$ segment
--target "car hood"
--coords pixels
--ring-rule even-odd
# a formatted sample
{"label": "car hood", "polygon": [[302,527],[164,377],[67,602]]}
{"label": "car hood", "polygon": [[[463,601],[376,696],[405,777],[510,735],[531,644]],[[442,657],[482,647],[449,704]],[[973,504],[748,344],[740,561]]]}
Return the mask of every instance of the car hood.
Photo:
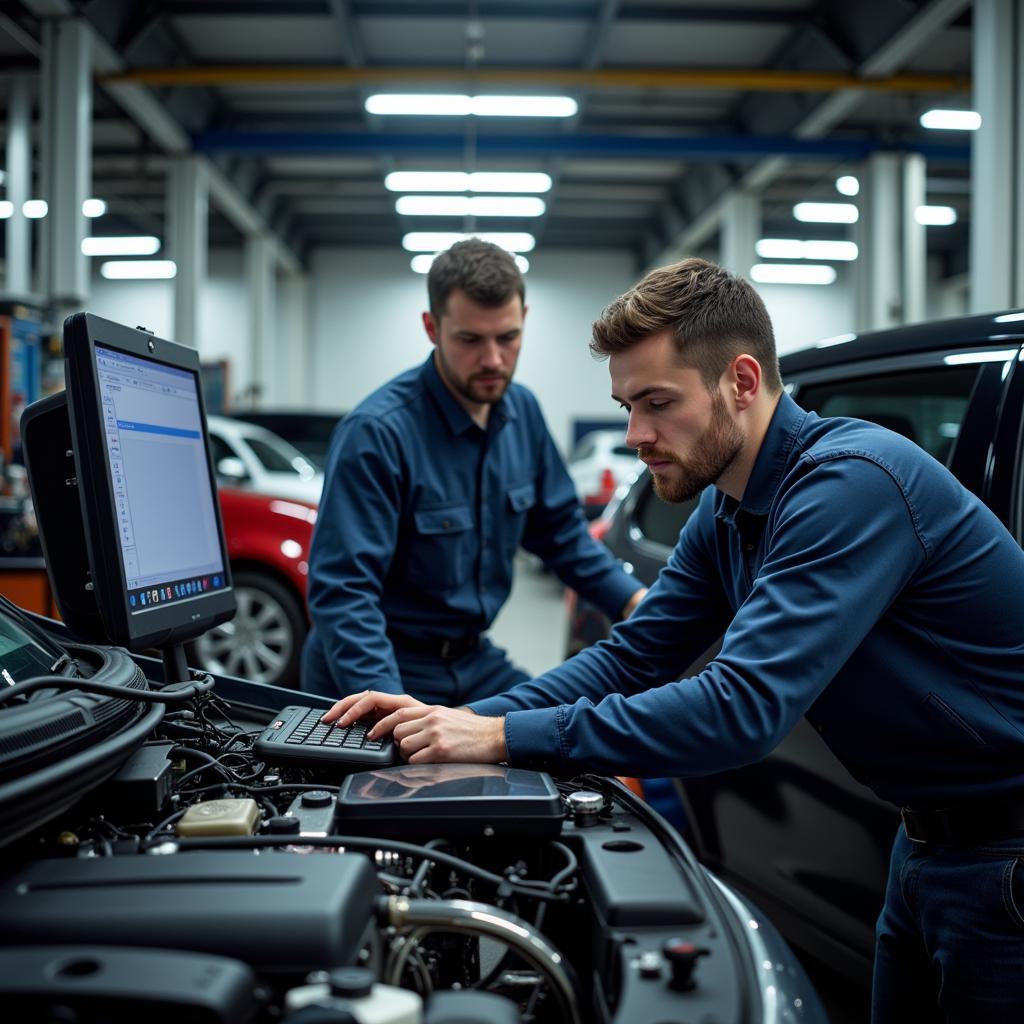
{"label": "car hood", "polygon": [[306,481],[289,474],[268,472],[262,475],[259,484],[260,492],[276,497],[290,499],[307,503],[314,506],[318,506],[323,488],[323,477],[320,473]]}

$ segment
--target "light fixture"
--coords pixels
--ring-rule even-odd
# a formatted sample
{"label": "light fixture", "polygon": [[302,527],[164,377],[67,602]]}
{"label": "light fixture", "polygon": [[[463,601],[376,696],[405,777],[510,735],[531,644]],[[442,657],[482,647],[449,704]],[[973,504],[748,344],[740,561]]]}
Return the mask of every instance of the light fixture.
{"label": "light fixture", "polygon": [[381,115],[444,116],[570,117],[577,113],[578,105],[574,98],[563,96],[530,96],[439,94],[374,94],[365,99],[366,112]]}
{"label": "light fixture", "polygon": [[830,223],[855,223],[858,219],[858,210],[856,205],[847,203],[813,202],[800,202],[793,207],[793,214],[796,219],[803,222]]}
{"label": "light fixture", "polygon": [[471,238],[476,238],[494,244],[512,253],[532,251],[535,245],[534,235],[524,232],[500,232],[469,234],[453,232],[410,232],[403,236],[402,245],[405,251],[435,253],[451,247],[458,242]]}
{"label": "light fixture", "polygon": [[23,215],[27,218],[32,219],[40,219],[46,217],[48,210],[48,205],[45,200],[35,199],[25,200],[22,206]]}
{"label": "light fixture", "polygon": [[542,216],[546,208],[544,201],[533,196],[455,196],[411,195],[398,198],[395,207],[398,214],[410,216],[483,216],[532,217]]}
{"label": "light fixture", "polygon": [[174,278],[176,274],[176,265],[174,261],[168,260],[130,260],[126,261],[109,261],[101,264],[100,272],[103,277],[109,279],[127,280],[136,279],[167,279]]}
{"label": "light fixture", "polygon": [[83,201],[82,208],[83,215],[88,218],[97,218],[103,216],[107,210],[107,205],[104,200],[97,198],[90,198]]}
{"label": "light fixture", "polygon": [[843,175],[836,179],[835,184],[836,190],[841,194],[847,196],[855,196],[859,194],[860,187],[858,178],[852,175]]}
{"label": "light fixture", "polygon": [[550,190],[553,181],[549,175],[541,172],[481,172],[435,171],[398,171],[389,173],[385,178],[385,186],[389,191],[400,192],[495,192],[542,193]]}
{"label": "light fixture", "polygon": [[1024,312],[1016,312],[999,315],[994,318],[995,322],[1000,323],[1024,321]]}
{"label": "light fixture", "polygon": [[[417,273],[424,274],[428,273],[431,266],[434,260],[438,254],[421,253],[412,257],[410,264],[412,270]],[[530,265],[526,257],[515,253],[514,258],[515,262],[521,273],[527,273]]]}
{"label": "light fixture", "polygon": [[836,272],[833,267],[817,264],[757,264],[751,268],[751,278],[755,283],[778,284],[825,285],[831,285],[836,280]]}
{"label": "light fixture", "polygon": [[930,129],[951,130],[977,130],[982,124],[980,113],[970,110],[931,109],[920,116],[920,126]]}
{"label": "light fixture", "polygon": [[137,256],[152,255],[159,251],[161,244],[159,239],[154,236],[92,236],[82,240],[82,252],[86,255],[121,256]]}
{"label": "light fixture", "polygon": [[957,222],[957,212],[953,207],[937,205],[922,205],[915,208],[915,218],[918,224],[929,226],[948,226]]}
{"label": "light fixture", "polygon": [[763,259],[796,259],[850,261],[857,259],[858,251],[857,243],[841,240],[821,240],[775,239],[765,238],[758,241],[755,245],[756,254]]}
{"label": "light fixture", "polygon": [[14,214],[14,206],[12,202],[8,200],[0,200],[0,219],[8,219]]}

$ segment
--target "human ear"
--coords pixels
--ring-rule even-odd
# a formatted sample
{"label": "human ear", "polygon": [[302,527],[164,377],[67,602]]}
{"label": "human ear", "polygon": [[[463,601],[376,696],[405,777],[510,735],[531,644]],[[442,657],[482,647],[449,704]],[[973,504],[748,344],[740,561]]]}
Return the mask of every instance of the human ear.
{"label": "human ear", "polygon": [[729,386],[732,391],[737,410],[743,410],[749,407],[761,390],[762,376],[762,370],[758,361],[752,356],[748,354],[742,354],[734,358],[727,372]]}
{"label": "human ear", "polygon": [[431,343],[436,345],[438,340],[438,325],[434,318],[430,312],[422,312],[422,320],[425,331]]}

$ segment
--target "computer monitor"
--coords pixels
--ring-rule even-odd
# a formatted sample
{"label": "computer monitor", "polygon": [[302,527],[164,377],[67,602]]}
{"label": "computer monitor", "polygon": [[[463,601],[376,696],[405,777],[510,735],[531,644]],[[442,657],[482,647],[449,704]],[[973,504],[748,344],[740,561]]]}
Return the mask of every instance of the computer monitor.
{"label": "computer monitor", "polygon": [[[175,646],[232,617],[236,608],[210,456],[197,350],[82,312],[64,321],[65,394],[41,403],[38,424],[26,413],[26,453],[43,544],[59,610],[70,628],[86,640],[100,623],[107,641],[134,651]],[[62,486],[77,490],[78,502],[58,501],[53,490]],[[61,454],[58,420],[67,423],[69,448]],[[74,554],[76,527],[84,541],[85,559]],[[52,464],[63,454],[64,466]],[[66,412],[59,412],[66,395]]]}

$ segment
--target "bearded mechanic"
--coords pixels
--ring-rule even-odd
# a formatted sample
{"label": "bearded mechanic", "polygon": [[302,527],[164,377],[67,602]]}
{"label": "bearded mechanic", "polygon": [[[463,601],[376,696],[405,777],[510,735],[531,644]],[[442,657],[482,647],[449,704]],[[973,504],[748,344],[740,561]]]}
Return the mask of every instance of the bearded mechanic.
{"label": "bearded mechanic", "polygon": [[[767,756],[804,714],[854,776],[902,810],[876,942],[872,1021],[1002,1022],[1024,1005],[1024,555],[996,517],[940,464],[904,437],[862,420],[821,418],[803,410],[782,389],[770,318],[750,284],[703,260],[689,259],[652,272],[608,307],[594,326],[593,351],[609,358],[613,396],[629,411],[627,439],[648,465],[659,497],[677,502],[702,494],[664,570],[635,615],[603,642],[538,678],[464,709],[440,708],[372,692],[341,700],[324,718],[345,724],[368,714],[379,718],[371,735],[393,734],[408,762],[475,761],[641,775],[702,775],[748,764]],[[697,676],[676,677],[723,632],[721,651]]]}
{"label": "bearded mechanic", "polygon": [[512,381],[523,340],[525,284],[512,255],[492,243],[469,238],[435,257],[426,278],[430,306],[422,321],[433,350],[425,362],[380,387],[343,419],[333,435],[311,551],[308,602],[312,624],[303,652],[302,689],[332,697],[372,688],[448,705],[491,696],[529,678],[485,634],[510,593],[515,553],[520,546],[538,556],[552,572],[614,618],[628,615],[646,592],[589,534],[574,488],[531,391]]}

